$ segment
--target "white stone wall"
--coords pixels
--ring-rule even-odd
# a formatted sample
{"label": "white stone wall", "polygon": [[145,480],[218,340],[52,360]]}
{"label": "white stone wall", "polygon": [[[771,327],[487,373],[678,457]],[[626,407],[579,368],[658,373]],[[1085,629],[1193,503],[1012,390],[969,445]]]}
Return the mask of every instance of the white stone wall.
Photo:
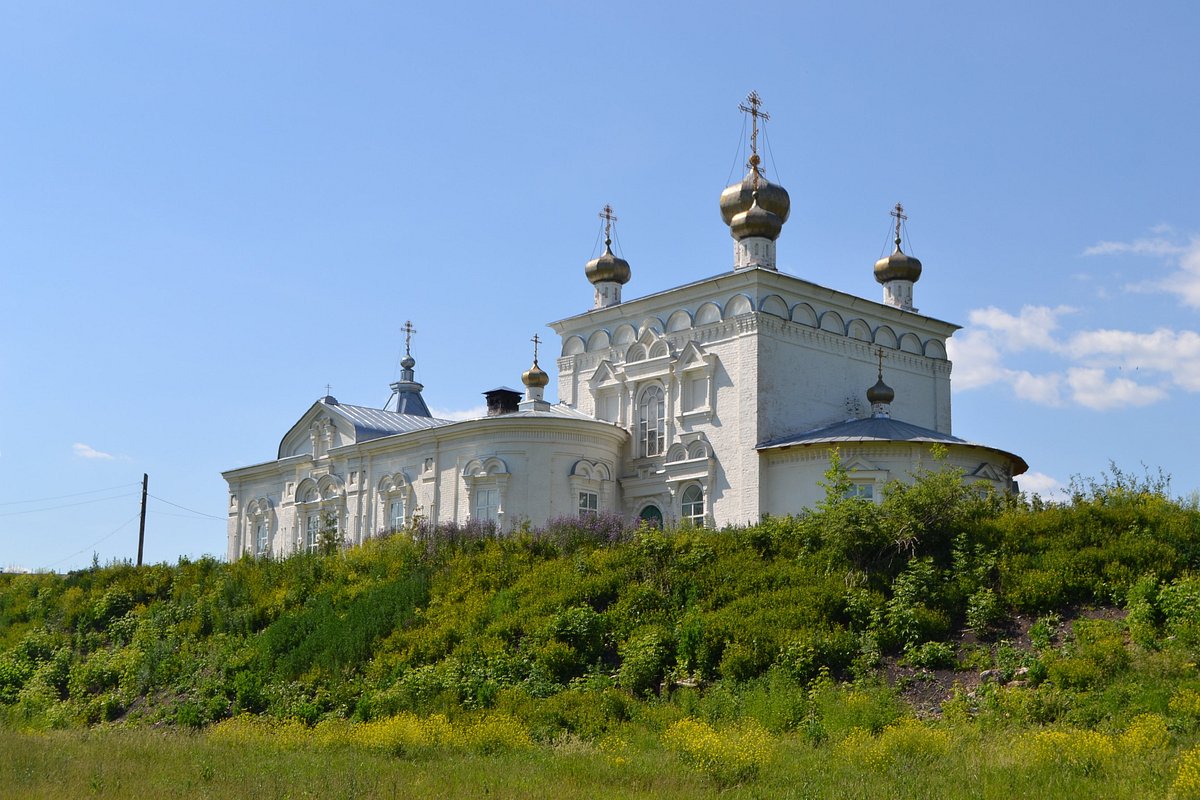
{"label": "white stone wall", "polygon": [[508,416],[455,423],[444,427],[393,436],[331,450],[326,458],[296,457],[225,473],[230,489],[227,557],[234,559],[254,550],[247,511],[253,501],[271,508],[272,556],[282,556],[293,552],[304,533],[304,520],[309,508],[298,494],[310,479],[338,491],[321,509],[338,512],[342,533],[348,543],[359,543],[388,528],[382,481],[393,486],[402,481],[407,516],[417,515],[434,523],[448,522],[467,523],[472,513],[470,490],[473,481],[464,478],[464,470],[474,462],[503,463],[503,469],[481,479],[489,486],[496,485],[501,490],[501,527],[508,531],[525,522],[540,526],[552,517],[578,514],[577,480],[572,480],[572,468],[580,461],[605,467],[610,479],[587,484],[599,490],[601,510],[619,510],[619,493],[614,480],[626,438],[621,430],[592,421],[534,416]]}
{"label": "white stone wall", "polygon": [[[892,443],[842,443],[837,446],[840,462],[855,483],[872,484],[876,501],[882,497],[884,486],[891,480],[907,481],[924,469],[955,468],[963,472],[965,482],[982,484],[1000,492],[1010,492],[1013,463],[1007,456],[999,451],[971,445],[946,444],[946,458],[940,461],[931,456],[931,444],[896,442]],[[763,454],[764,513],[776,516],[796,514],[806,508],[813,508],[826,494],[820,483],[830,466],[831,446],[822,444],[768,451]]]}

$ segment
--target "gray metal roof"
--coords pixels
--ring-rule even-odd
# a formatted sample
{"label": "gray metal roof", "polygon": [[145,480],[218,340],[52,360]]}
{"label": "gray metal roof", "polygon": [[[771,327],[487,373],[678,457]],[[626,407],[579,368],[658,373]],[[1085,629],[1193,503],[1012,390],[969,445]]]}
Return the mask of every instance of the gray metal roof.
{"label": "gray metal roof", "polygon": [[763,442],[755,446],[757,450],[821,444],[885,442],[941,443],[976,447],[1003,454],[1012,459],[1018,465],[1013,474],[1021,474],[1029,468],[1024,460],[1012,453],[972,442],[947,434],[887,417],[871,417],[852,420],[805,432]]}
{"label": "gray metal roof", "polygon": [[450,420],[437,419],[426,415],[408,414],[373,408],[350,405],[340,403],[335,405],[326,405],[328,411],[339,415],[354,425],[356,442],[361,442],[396,434],[443,426],[451,423]]}
{"label": "gray metal roof", "polygon": [[755,447],[760,450],[804,444],[847,442],[893,441],[909,441],[913,442],[971,444],[962,439],[930,429],[886,417],[872,417],[852,420],[817,429],[764,442]]}

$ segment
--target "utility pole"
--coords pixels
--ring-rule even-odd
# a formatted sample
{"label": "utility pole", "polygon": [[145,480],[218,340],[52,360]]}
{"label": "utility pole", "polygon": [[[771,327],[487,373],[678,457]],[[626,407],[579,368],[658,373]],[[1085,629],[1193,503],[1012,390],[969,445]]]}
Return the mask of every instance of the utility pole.
{"label": "utility pole", "polygon": [[142,486],[139,534],[137,561],[137,566],[140,567],[143,563],[143,551],[145,527],[147,498],[148,490],[148,474],[144,472]]}

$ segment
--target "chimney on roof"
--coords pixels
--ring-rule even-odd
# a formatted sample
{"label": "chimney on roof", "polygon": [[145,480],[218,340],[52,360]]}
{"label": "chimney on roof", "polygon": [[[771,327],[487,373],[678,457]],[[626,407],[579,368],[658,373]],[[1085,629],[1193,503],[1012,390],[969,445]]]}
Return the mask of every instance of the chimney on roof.
{"label": "chimney on roof", "polygon": [[494,389],[484,392],[487,404],[487,416],[491,417],[515,413],[519,410],[518,407],[523,394],[507,387],[499,387]]}

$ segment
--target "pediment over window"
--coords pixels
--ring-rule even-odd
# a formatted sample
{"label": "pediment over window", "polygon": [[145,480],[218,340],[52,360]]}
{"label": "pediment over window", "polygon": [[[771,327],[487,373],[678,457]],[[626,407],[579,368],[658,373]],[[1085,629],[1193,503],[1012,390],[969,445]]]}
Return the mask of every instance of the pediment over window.
{"label": "pediment over window", "polygon": [[497,457],[492,457],[472,459],[463,469],[462,476],[465,479],[493,477],[499,475],[507,475],[509,471],[504,461]]}
{"label": "pediment over window", "polygon": [[1006,472],[987,462],[982,462],[976,469],[969,473],[969,477],[997,482],[1005,483],[1010,480],[1010,476]]}
{"label": "pediment over window", "polygon": [[615,384],[620,382],[620,377],[616,369],[609,360],[603,360],[597,367],[588,381],[594,386],[599,386],[609,384]]}

